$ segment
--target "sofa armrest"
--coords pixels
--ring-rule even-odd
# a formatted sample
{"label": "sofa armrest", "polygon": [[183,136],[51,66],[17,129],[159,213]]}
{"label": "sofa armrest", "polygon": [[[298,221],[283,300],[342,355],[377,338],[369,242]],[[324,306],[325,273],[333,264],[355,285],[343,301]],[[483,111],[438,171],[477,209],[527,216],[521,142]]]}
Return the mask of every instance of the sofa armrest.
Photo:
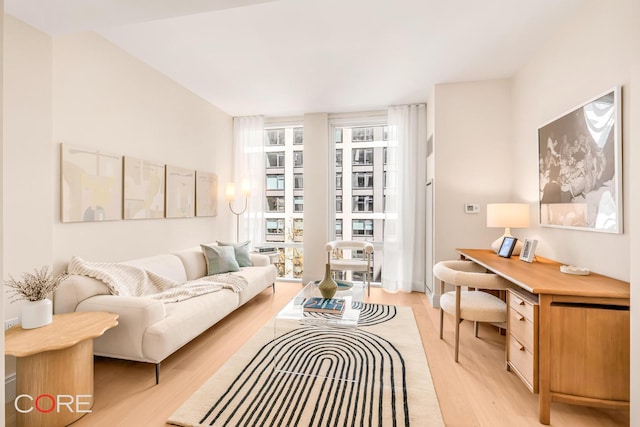
{"label": "sofa armrest", "polygon": [[110,291],[106,285],[100,280],[86,276],[81,275],[71,274],[58,286],[54,293],[54,313],[58,314],[63,313],[75,312],[78,304],[87,299],[99,295],[110,295]]}
{"label": "sofa armrest", "polygon": [[141,297],[131,297],[108,295],[99,295],[84,300],[78,304],[76,311],[103,311],[118,314],[118,326],[105,332],[105,334],[94,341],[94,353],[100,355],[135,360],[147,360],[142,350],[143,338],[145,332],[148,327],[166,318],[166,311],[163,303],[153,299]]}
{"label": "sofa armrest", "polygon": [[252,263],[253,266],[266,266],[270,264],[270,260],[269,256],[261,254],[254,253],[250,253],[250,259]]}

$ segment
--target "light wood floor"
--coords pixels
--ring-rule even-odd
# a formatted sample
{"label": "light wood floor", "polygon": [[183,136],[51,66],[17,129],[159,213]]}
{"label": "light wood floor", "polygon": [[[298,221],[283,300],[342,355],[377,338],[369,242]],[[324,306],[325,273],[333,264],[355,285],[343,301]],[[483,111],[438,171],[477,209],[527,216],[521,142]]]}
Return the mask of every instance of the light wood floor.
{"label": "light wood floor", "polygon": [[[101,358],[97,358],[95,365],[95,403],[92,412],[73,424],[74,427],[153,426],[165,426],[165,420],[259,329],[285,305],[300,288],[298,283],[277,283],[275,295],[268,289],[167,359],[162,364],[160,385],[155,386],[154,365]],[[537,395],[531,394],[515,375],[504,369],[504,338],[489,326],[480,328],[480,339],[473,338],[471,322],[461,324],[460,364],[453,362],[453,321],[446,315],[444,340],[438,339],[439,311],[432,308],[423,294],[390,294],[374,288],[368,301],[396,305],[412,306],[422,339],[425,350],[446,426],[519,427],[540,426],[537,420]],[[601,426],[629,426],[629,412],[599,409],[552,403],[551,422],[554,426],[580,427]],[[12,423],[11,405],[7,405],[7,426]]]}

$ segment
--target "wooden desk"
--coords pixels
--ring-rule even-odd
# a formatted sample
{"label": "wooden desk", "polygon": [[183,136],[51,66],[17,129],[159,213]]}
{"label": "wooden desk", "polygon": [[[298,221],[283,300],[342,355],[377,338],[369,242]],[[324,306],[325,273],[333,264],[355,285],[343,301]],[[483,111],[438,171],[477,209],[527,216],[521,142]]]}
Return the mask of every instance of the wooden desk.
{"label": "wooden desk", "polygon": [[[76,312],[53,316],[53,322],[47,326],[26,330],[17,325],[5,332],[5,354],[16,356],[16,396],[26,395],[18,402],[20,408],[27,412],[17,412],[17,426],[66,426],[83,416],[93,405],[93,338],[100,336],[107,330],[117,325],[118,315],[104,312]],[[59,398],[62,405],[57,405]]]}
{"label": "wooden desk", "polygon": [[626,282],[593,273],[586,276],[569,275],[559,272],[560,263],[537,256],[535,262],[529,263],[520,260],[516,257],[508,258],[499,257],[492,250],[474,249],[456,249],[461,257],[474,261],[523,289],[539,297],[538,333],[539,405],[539,421],[544,424],[550,424],[550,405],[551,401],[591,406],[629,409],[630,376],[630,284]]}

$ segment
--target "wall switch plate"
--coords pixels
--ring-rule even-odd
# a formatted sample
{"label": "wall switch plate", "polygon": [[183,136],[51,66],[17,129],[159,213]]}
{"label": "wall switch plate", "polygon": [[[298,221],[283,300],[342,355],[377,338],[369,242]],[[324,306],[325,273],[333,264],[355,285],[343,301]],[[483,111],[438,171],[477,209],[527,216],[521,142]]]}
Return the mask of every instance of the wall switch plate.
{"label": "wall switch plate", "polygon": [[19,323],[19,320],[16,316],[16,318],[6,319],[5,321],[5,325],[4,330],[7,330],[16,325]]}
{"label": "wall switch plate", "polygon": [[480,205],[478,204],[465,204],[464,207],[465,213],[470,214],[476,214],[480,212]]}

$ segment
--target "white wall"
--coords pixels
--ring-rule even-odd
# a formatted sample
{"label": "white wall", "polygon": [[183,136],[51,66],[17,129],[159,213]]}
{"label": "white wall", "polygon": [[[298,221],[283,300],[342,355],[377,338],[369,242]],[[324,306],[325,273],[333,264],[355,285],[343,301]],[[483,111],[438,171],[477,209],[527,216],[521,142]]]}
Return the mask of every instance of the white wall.
{"label": "white wall", "polygon": [[[513,89],[513,163],[518,173],[514,178],[514,189],[516,197],[535,203],[539,200],[537,128],[586,101],[616,85],[622,85],[623,108],[622,123],[628,125],[630,117],[630,59],[632,55],[631,33],[630,0],[617,0],[611,3],[593,2],[574,16],[527,65],[515,75]],[[542,227],[538,226],[538,211],[534,211],[532,226],[527,232],[540,240],[536,252],[541,255],[565,263],[585,266],[596,272],[629,281],[630,209],[630,127],[623,124],[623,186],[624,228],[628,231],[620,235]],[[607,31],[596,30],[606,24]]]}
{"label": "white wall", "polygon": [[[51,142],[51,38],[10,16],[6,16],[5,26],[4,75],[5,80],[4,95],[4,171],[6,178],[3,189],[4,209],[4,219],[7,226],[4,235],[4,244],[7,249],[4,259],[6,273],[18,277],[23,273],[52,263],[52,241],[53,169]],[[10,303],[5,299],[7,318],[18,316],[21,302]]]}
{"label": "white wall", "polygon": [[[630,44],[636,48],[635,52],[631,52],[632,61],[631,74],[633,81],[630,91],[631,103],[631,115],[630,131],[633,135],[630,149],[632,170],[630,172],[630,193],[638,194],[640,186],[640,58],[640,51],[637,47],[640,46],[640,25],[635,24],[633,28],[633,32]],[[631,414],[630,425],[640,425],[640,363],[636,363],[640,358],[640,314],[637,309],[631,309],[631,360],[635,362],[631,366]],[[631,200],[629,212],[630,236],[631,245],[630,256],[631,260],[640,260],[640,198],[636,197]],[[630,266],[631,302],[632,307],[640,307],[640,262],[632,262]],[[632,5],[631,22],[636,23],[640,22],[640,2],[636,1]]]}
{"label": "white wall", "polygon": [[208,218],[115,221],[98,223],[61,223],[59,215],[59,142],[70,143],[182,167],[218,173],[219,186],[231,180],[232,134],[232,118],[228,115],[92,32],[82,34],[59,37],[53,39],[53,128],[54,172],[51,177],[54,189],[53,246],[54,262],[59,265],[67,261],[73,254],[96,260],[122,260],[172,251],[218,239],[231,240],[234,233],[232,217],[224,201],[222,188],[219,188],[218,217]]}
{"label": "white wall", "polygon": [[327,241],[328,235],[329,178],[328,174],[329,166],[329,131],[328,114],[324,113],[304,114],[304,157],[305,161],[304,170],[304,264],[303,283],[323,277],[324,275],[327,256],[324,247]]}
{"label": "white wall", "polygon": [[[4,228],[4,204],[3,197],[0,197],[0,242],[3,242],[0,245],[0,277],[4,277]],[[4,99],[3,83],[4,79],[3,75],[4,61],[4,22],[0,19],[0,98]],[[4,166],[3,168],[4,151],[3,136],[0,132],[0,187],[3,187]],[[4,327],[0,333],[0,351],[4,352]],[[3,300],[0,306],[0,319],[4,319],[4,294],[0,293]],[[5,394],[4,387],[0,387],[0,403],[5,402]],[[0,128],[3,128],[3,105],[0,103]],[[5,420],[5,408],[3,404],[0,410],[0,420]],[[5,369],[4,358],[0,358],[0,372],[4,372]],[[0,11],[4,11],[4,1],[0,0]]]}
{"label": "white wall", "polygon": [[[486,203],[514,201],[510,196],[511,182],[514,171],[511,164],[510,111],[510,83],[507,79],[476,82],[435,85],[432,106],[434,113],[433,127],[435,163],[433,169],[435,202],[435,262],[459,258],[454,248],[487,248],[504,230],[486,228]],[[480,214],[465,214],[464,203],[477,203],[481,208]]]}

